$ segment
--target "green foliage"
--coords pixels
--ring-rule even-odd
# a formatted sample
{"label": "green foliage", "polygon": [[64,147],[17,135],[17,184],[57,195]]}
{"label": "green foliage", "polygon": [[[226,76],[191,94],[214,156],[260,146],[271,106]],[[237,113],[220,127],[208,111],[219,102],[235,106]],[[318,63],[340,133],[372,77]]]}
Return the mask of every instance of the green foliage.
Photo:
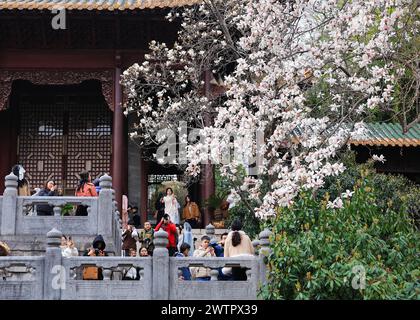
{"label": "green foliage", "polygon": [[[248,200],[241,200],[235,203],[235,206],[228,211],[229,213],[228,217],[225,222],[225,226],[229,228],[232,222],[237,218],[243,223],[243,229],[252,239],[257,237],[257,236],[261,230],[261,221],[255,217],[254,210],[259,204],[255,201],[249,201],[247,192],[243,190],[242,195],[243,198]],[[228,195],[231,189],[237,189],[241,185],[243,180],[246,176],[246,172],[244,168],[240,167],[235,175],[235,179],[233,181],[221,176],[220,169],[216,166],[215,176],[216,193],[220,192],[220,193]],[[263,185],[263,190],[268,190],[268,182]]]}
{"label": "green foliage", "polygon": [[205,204],[209,209],[213,210],[220,209],[221,206],[226,199],[228,195],[228,192],[222,190],[216,190],[216,192],[209,197],[209,198],[205,200]]}
{"label": "green foliage", "polygon": [[331,177],[326,180],[325,187],[318,192],[318,197],[323,198],[327,192],[333,200],[347,190],[352,190],[357,180],[362,179],[362,173],[369,174],[371,181],[371,187],[381,195],[377,197],[375,204],[384,212],[388,209],[398,212],[405,210],[412,219],[414,219],[418,229],[420,226],[420,188],[404,176],[400,175],[383,174],[375,173],[373,161],[363,164],[356,164],[355,159],[355,154],[352,152],[348,152],[342,155],[342,160],[347,169],[339,177]]}
{"label": "green foliage", "polygon": [[[373,172],[361,167],[359,171],[359,177],[355,180],[351,189],[354,193],[350,199],[345,199],[342,209],[328,209],[327,205],[331,195],[325,191],[322,196],[307,192],[301,194],[290,208],[281,208],[277,217],[269,223],[273,232],[272,252],[268,259],[268,283],[261,291],[261,296],[266,299],[420,299],[420,265],[419,261],[420,237],[406,211],[405,203],[398,206],[383,205],[384,198],[383,193],[389,191],[385,189],[375,188],[375,184],[380,182]],[[366,277],[365,288],[353,288],[354,284],[359,284],[355,268],[364,268]],[[336,183],[345,188],[346,177],[352,181],[353,175],[339,178]]]}

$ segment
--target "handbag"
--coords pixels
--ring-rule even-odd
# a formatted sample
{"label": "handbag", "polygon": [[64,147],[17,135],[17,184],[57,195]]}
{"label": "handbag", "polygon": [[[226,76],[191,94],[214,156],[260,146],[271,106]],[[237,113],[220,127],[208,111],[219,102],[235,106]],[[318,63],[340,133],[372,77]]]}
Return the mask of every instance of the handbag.
{"label": "handbag", "polygon": [[99,272],[98,267],[95,267],[91,266],[89,267],[84,267],[83,272],[83,280],[98,280],[99,274]]}

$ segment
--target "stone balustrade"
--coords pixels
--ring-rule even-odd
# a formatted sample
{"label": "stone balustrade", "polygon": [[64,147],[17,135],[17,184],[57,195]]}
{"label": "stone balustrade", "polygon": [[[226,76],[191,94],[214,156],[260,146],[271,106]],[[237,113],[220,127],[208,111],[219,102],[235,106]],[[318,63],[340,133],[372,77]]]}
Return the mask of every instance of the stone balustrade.
{"label": "stone balustrade", "polygon": [[[36,254],[43,251],[43,239],[46,233],[54,227],[67,235],[72,235],[76,243],[85,243],[92,240],[97,234],[101,234],[109,245],[108,250],[114,254],[119,255],[121,248],[121,223],[114,197],[114,191],[112,187],[112,178],[104,174],[100,179],[101,192],[98,197],[38,196],[23,197],[17,195],[17,178],[13,173],[5,177],[5,190],[0,199],[0,235],[2,239],[10,243],[14,251],[26,254]],[[83,205],[87,207],[88,216],[62,215],[63,207]],[[37,205],[50,205],[55,215],[49,216],[38,216],[36,210]]]}
{"label": "stone balustrade", "polygon": [[[135,258],[131,257],[76,257],[66,258],[62,257],[60,247],[61,232],[54,228],[47,235],[45,255],[40,257],[18,257],[14,256],[0,257],[0,299],[87,300],[99,299],[106,300],[137,299],[141,300],[158,299],[230,299],[257,299],[258,288],[266,281],[264,257],[269,253],[269,241],[270,233],[267,229],[260,234],[261,251],[265,253],[257,256],[226,258],[200,258],[190,257],[180,258],[168,256],[167,243],[167,233],[163,231],[155,232],[155,249],[152,257]],[[180,267],[204,266],[211,269],[211,280],[206,282],[198,281],[188,281],[180,279],[179,274]],[[223,267],[239,267],[246,268],[247,281],[218,281],[218,270]],[[83,267],[94,266],[102,269],[103,280],[82,280]],[[123,273],[130,267],[139,268],[140,280],[122,280]]]}

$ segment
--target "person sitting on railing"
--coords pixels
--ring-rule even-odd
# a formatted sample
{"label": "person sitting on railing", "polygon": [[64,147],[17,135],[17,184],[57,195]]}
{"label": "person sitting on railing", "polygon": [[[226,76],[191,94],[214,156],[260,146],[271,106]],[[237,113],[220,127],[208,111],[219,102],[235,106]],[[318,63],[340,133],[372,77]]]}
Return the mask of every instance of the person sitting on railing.
{"label": "person sitting on railing", "polygon": [[[231,226],[231,231],[229,233],[225,242],[224,253],[224,257],[252,256],[254,256],[254,248],[251,241],[249,237],[242,229],[242,225],[241,220],[235,219]],[[222,272],[226,275],[232,274],[233,280],[247,280],[246,272],[246,268],[234,267],[232,268],[223,268]]]}
{"label": "person sitting on railing", "polygon": [[[103,235],[97,235],[93,241],[92,245],[84,254],[84,256],[96,257],[97,256],[108,256],[108,255],[105,250],[106,246],[105,242],[102,236]],[[87,267],[84,267],[83,274],[83,279],[86,280],[103,280],[102,269],[95,266],[91,266]]]}
{"label": "person sitting on railing", "polygon": [[[49,180],[51,181],[46,182],[43,189],[40,190],[38,194],[39,197],[44,196],[58,196],[57,187],[53,180]],[[53,206],[46,204],[38,204],[37,207],[37,215],[40,216],[50,216],[54,215],[53,208]]]}
{"label": "person sitting on railing", "polygon": [[[98,196],[96,189],[93,183],[91,183],[91,176],[89,172],[87,171],[83,171],[79,174],[80,176],[80,180],[75,192],[75,196],[78,197],[91,197]],[[76,210],[76,216],[86,216],[88,215],[87,208],[86,206],[80,205],[79,205]]]}
{"label": "person sitting on railing", "polygon": [[[175,257],[183,258],[189,256],[189,253],[191,248],[189,244],[187,243],[182,243],[180,247],[180,251],[175,254]],[[181,268],[182,276],[179,278],[182,280],[187,280],[187,281],[191,280],[191,272],[189,267],[183,267]]]}
{"label": "person sitting on railing", "polygon": [[[214,247],[209,246],[210,241],[209,237],[205,235],[201,239],[201,246],[197,249],[194,252],[193,256],[202,258],[205,257],[215,257]],[[198,281],[209,281],[211,277],[211,273],[210,275],[211,270],[210,268],[202,267],[191,267],[191,273],[193,278]]]}
{"label": "person sitting on railing", "polygon": [[161,228],[168,233],[168,243],[167,248],[169,252],[169,256],[172,257],[176,252],[177,251],[176,246],[176,242],[177,232],[175,224],[171,222],[171,220],[169,214],[164,214],[163,218],[161,220],[155,229],[155,232],[159,231],[160,229]]}

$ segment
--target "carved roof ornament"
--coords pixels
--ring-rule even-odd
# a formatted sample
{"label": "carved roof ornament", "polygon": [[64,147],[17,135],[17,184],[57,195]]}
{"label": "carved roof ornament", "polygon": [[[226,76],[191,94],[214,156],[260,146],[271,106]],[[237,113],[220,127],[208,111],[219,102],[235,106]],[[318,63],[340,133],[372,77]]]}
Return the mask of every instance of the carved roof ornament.
{"label": "carved roof ornament", "polygon": [[114,72],[111,70],[105,70],[93,71],[85,70],[81,71],[77,70],[60,71],[52,70],[23,71],[19,70],[6,70],[0,72],[0,111],[7,108],[6,104],[11,91],[12,84],[14,80],[26,80],[37,85],[61,85],[78,84],[87,80],[99,80],[101,83],[102,93],[109,108],[113,111],[114,109]]}

